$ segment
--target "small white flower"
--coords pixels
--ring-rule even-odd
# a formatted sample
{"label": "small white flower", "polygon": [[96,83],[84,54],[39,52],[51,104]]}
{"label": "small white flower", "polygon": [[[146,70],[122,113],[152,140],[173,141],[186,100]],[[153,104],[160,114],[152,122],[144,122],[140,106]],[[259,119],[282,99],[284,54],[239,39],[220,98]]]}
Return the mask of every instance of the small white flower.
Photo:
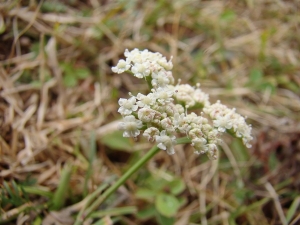
{"label": "small white flower", "polygon": [[209,106],[210,104],[209,99],[209,95],[203,92],[201,89],[197,88],[194,92],[193,94],[193,98],[196,104],[200,104],[202,107]]}
{"label": "small white flower", "polygon": [[169,155],[171,155],[175,153],[174,148],[175,143],[176,145],[176,137],[174,136],[167,135],[165,130],[164,130],[160,132],[160,135],[156,135],[155,138],[157,143],[158,143],[157,147],[163,150],[166,150]]}
{"label": "small white flower", "polygon": [[139,100],[137,103],[138,106],[142,108],[142,107],[146,108],[150,108],[156,101],[156,98],[154,94],[152,93],[147,94],[149,95],[144,95],[140,93],[139,92],[136,98]]}
{"label": "small white flower", "polygon": [[179,104],[176,104],[175,107],[178,113],[181,114],[185,112],[185,110],[183,106]]}
{"label": "small white flower", "polygon": [[217,159],[217,146],[214,144],[207,144],[207,154],[210,159],[215,160]]}
{"label": "small white flower", "polygon": [[154,94],[158,102],[162,104],[162,105],[166,105],[165,104],[173,102],[174,99],[172,97],[174,93],[173,90],[170,89],[166,87],[164,88],[158,87],[160,88],[158,88],[154,90]]}
{"label": "small white flower", "polygon": [[176,88],[176,91],[174,95],[175,99],[184,105],[186,107],[191,107],[195,105],[195,101],[193,97],[195,91],[193,87],[187,84],[181,84],[183,85],[178,85],[174,88]]}
{"label": "small white flower", "polygon": [[172,133],[176,131],[175,130],[172,120],[168,117],[166,119],[165,117],[162,121],[161,119],[161,124],[162,128],[168,132],[168,133]]}
{"label": "small white flower", "polygon": [[204,136],[203,132],[202,132],[201,128],[194,128],[190,130],[189,133],[189,137],[192,139],[200,138]]}
{"label": "small white flower", "polygon": [[121,123],[119,125],[119,129],[124,131],[123,133],[123,137],[136,137],[140,134],[140,130],[139,129],[143,126],[142,121],[141,121],[137,119],[132,115],[128,115],[130,116],[125,116],[125,117]]}
{"label": "small white flower", "polygon": [[118,110],[119,113],[124,116],[125,115],[130,115],[132,112],[137,110],[138,108],[138,106],[134,103],[136,103],[136,99],[134,96],[128,99],[120,98],[118,102],[120,106],[120,108]]}
{"label": "small white flower", "polygon": [[224,116],[217,116],[215,120],[213,120],[213,125],[218,128],[218,131],[223,132],[227,131],[225,130],[227,129],[231,129],[233,125],[233,123],[231,119],[231,114],[229,113]]}
{"label": "small white flower", "polygon": [[167,72],[165,71],[160,71],[157,73],[152,73],[152,79],[151,83],[153,86],[154,87],[164,87],[170,83],[169,77],[167,76]]}
{"label": "small white flower", "polygon": [[133,49],[133,50],[129,52],[129,50],[127,49],[125,50],[124,55],[127,59],[125,60],[129,63],[133,62],[134,63],[141,63],[142,61],[141,55],[139,50],[137,48]]}
{"label": "small white flower", "polygon": [[151,142],[155,140],[155,136],[158,135],[159,135],[159,131],[158,129],[154,127],[149,127],[151,128],[148,128],[144,131],[143,136],[147,138],[149,142],[150,140]]}
{"label": "small white flower", "polygon": [[203,107],[203,112],[207,114],[213,119],[214,119],[218,116],[221,115],[221,116],[226,114],[229,113],[230,109],[228,109],[228,107],[224,105],[218,100],[215,104],[209,105],[204,108]]}
{"label": "small white flower", "polygon": [[143,78],[149,75],[151,72],[149,68],[149,66],[147,62],[143,62],[145,63],[135,63],[134,66],[132,66],[131,70],[135,77],[139,78]]}
{"label": "small white flower", "polygon": [[118,62],[117,66],[113,67],[112,66],[112,71],[119,74],[124,72],[130,69],[131,65],[126,62],[126,61],[122,59]]}
{"label": "small white flower", "polygon": [[192,144],[190,144],[194,147],[196,155],[197,154],[203,154],[207,152],[208,151],[207,140],[205,138],[199,137],[201,138],[196,138],[192,139]]}
{"label": "small white flower", "polygon": [[219,144],[221,141],[220,137],[219,139],[220,135],[220,133],[217,129],[213,129],[211,130],[205,134],[209,143],[214,144]]}
{"label": "small white flower", "polygon": [[138,111],[138,117],[141,121],[146,123],[153,122],[154,118],[156,114],[156,111],[152,109],[148,108],[143,108]]}
{"label": "small white flower", "polygon": [[187,122],[186,117],[184,113],[180,114],[179,113],[175,113],[174,115],[173,124],[174,122],[174,127],[180,131],[182,133],[188,133],[191,128],[190,124]]}
{"label": "small white flower", "polygon": [[171,58],[168,62],[165,57],[162,57],[162,58],[158,60],[158,64],[162,66],[163,68],[167,70],[171,70],[173,67],[172,60],[172,56]]}

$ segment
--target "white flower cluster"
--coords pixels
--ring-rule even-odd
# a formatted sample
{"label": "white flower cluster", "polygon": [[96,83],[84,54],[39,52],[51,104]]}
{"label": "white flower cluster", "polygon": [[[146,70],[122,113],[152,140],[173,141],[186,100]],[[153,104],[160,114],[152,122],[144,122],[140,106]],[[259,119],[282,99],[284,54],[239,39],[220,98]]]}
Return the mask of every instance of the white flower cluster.
{"label": "white flower cluster", "polygon": [[[131,97],[128,99],[121,98],[118,102],[120,106],[118,111],[123,117],[123,122],[120,123],[120,129],[124,131],[123,136],[136,138],[143,130],[143,136],[150,141],[156,141],[158,148],[166,150],[168,154],[175,154],[174,147],[176,143],[176,134],[186,135],[191,141],[191,145],[195,148],[195,153],[200,154],[206,153],[212,159],[216,159],[217,145],[221,141],[220,137],[226,131],[233,133],[236,137],[241,138],[247,147],[251,147],[249,142],[252,140],[251,133],[251,126],[246,124],[245,118],[235,112],[235,109],[230,109],[218,102],[214,104],[210,104],[208,95],[201,90],[199,84],[195,87],[185,84],[181,84],[173,85],[174,81],[171,70],[173,65],[170,59],[169,61],[159,53],[154,53],[147,50],[141,51],[137,49],[130,51],[126,49],[125,54],[126,60],[121,59],[115,67],[112,67],[112,71],[116,73],[131,72],[136,78],[144,78],[150,86],[151,92],[146,95],[139,93],[135,96],[129,93]],[[187,109],[195,109],[204,110],[198,116],[195,112],[187,113]]]}

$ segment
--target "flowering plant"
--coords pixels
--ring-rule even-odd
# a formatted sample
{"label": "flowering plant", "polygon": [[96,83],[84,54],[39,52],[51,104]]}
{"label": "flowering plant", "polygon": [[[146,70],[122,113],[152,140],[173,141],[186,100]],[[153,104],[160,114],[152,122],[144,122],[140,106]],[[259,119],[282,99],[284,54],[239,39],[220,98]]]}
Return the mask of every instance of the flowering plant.
{"label": "flowering plant", "polygon": [[[221,141],[221,135],[227,131],[241,139],[247,147],[251,147],[250,142],[252,140],[251,131],[251,126],[246,124],[245,118],[235,112],[235,109],[230,109],[219,101],[213,104],[209,103],[209,96],[200,89],[200,83],[193,87],[187,84],[180,84],[180,79],[175,86],[171,70],[174,65],[159,53],[154,53],[147,50],[142,51],[135,49],[131,51],[126,50],[125,53],[126,60],[121,59],[115,67],[112,67],[112,71],[116,73],[121,73],[125,72],[133,74],[136,78],[142,78],[146,80],[151,91],[146,95],[139,93],[135,96],[131,93],[129,99],[121,98],[118,102],[120,106],[118,112],[122,115],[123,119],[119,126],[123,133],[123,137],[132,137],[136,139],[141,133],[151,142],[155,141],[157,145],[153,147],[132,166],[112,185],[98,198],[91,204],[90,204],[96,196],[91,196],[86,205],[87,209],[83,208],[78,215],[76,220],[75,225],[83,224],[84,220],[106,199],[120,187],[134,173],[140,168],[159,151],[159,149],[165,150],[169,154],[175,154],[174,145],[176,144],[191,143],[197,154],[206,154],[212,159],[216,159],[217,155],[217,146]],[[99,194],[103,188],[99,187]],[[188,114],[188,110],[194,111]],[[198,109],[199,114],[196,113]]]}
{"label": "flowering plant", "polygon": [[[120,106],[118,111],[123,117],[123,122],[120,123],[120,129],[123,130],[123,136],[136,138],[143,130],[143,136],[150,141],[155,141],[159,149],[166,150],[168,154],[175,154],[174,148],[177,136],[185,135],[189,139],[197,154],[206,154],[212,159],[216,159],[217,144],[221,142],[221,135],[227,131],[239,138],[241,138],[246,147],[251,148],[250,140],[252,140],[251,131],[251,125],[247,125],[244,117],[237,113],[235,109],[231,109],[224,105],[219,101],[213,104],[209,103],[209,96],[200,89],[200,83],[194,87],[187,84],[180,84],[180,79],[175,86],[171,70],[173,67],[172,61],[167,59],[159,53],[154,53],[147,50],[141,51],[137,49],[130,51],[126,49],[124,54],[127,60],[121,59],[115,67],[111,67],[113,72],[118,73],[129,72],[138,78],[142,78],[146,80],[150,88],[150,92],[146,95],[139,93],[135,96],[129,92],[130,98],[128,99],[121,98],[118,102]],[[188,110],[199,110],[199,116],[194,112],[188,113]]]}

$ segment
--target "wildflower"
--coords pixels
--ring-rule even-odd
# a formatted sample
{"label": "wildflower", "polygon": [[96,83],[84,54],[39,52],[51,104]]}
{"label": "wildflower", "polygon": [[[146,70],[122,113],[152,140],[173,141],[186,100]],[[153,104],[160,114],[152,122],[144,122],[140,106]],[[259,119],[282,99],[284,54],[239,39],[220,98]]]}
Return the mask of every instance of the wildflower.
{"label": "wildflower", "polygon": [[[121,98],[118,102],[120,106],[118,112],[125,118],[120,125],[120,129],[124,131],[122,136],[135,138],[140,134],[142,126],[147,128],[142,135],[150,141],[156,141],[159,149],[166,150],[168,154],[174,154],[174,146],[176,142],[176,133],[184,134],[191,140],[191,144],[197,154],[207,154],[210,159],[215,159],[217,156],[217,146],[221,141],[220,136],[228,130],[233,133],[242,140],[245,146],[251,147],[250,143],[252,139],[251,132],[252,127],[246,123],[246,118],[235,112],[235,109],[231,109],[224,105],[219,101],[213,104],[209,103],[209,96],[200,89],[200,83],[194,87],[187,84],[180,84],[180,79],[175,87],[173,84],[174,80],[171,70],[173,66],[172,62],[172,58],[168,61],[163,55],[157,52],[152,52],[146,49],[142,51],[134,49],[130,52],[127,48],[124,53],[126,60],[120,60],[116,66],[112,68],[113,72],[120,73],[130,70],[136,78],[145,78],[152,89],[150,93],[146,94],[138,93],[136,97],[130,93],[131,98],[127,99]],[[198,114],[195,113],[197,109],[202,111]],[[188,113],[192,108],[193,112]]]}
{"label": "wildflower", "polygon": [[229,113],[223,116],[217,116],[215,120],[213,120],[213,125],[218,128],[218,131],[223,132],[227,131],[225,130],[227,129],[231,129],[233,125],[233,123],[231,119],[231,114]]}
{"label": "wildflower", "polygon": [[191,128],[191,127],[188,122],[187,124],[185,113],[184,115],[184,113],[180,114],[179,113],[175,113],[173,121],[174,125],[174,127],[180,131],[182,133],[188,133],[188,132]]}
{"label": "wildflower", "polygon": [[145,63],[135,63],[134,66],[132,66],[131,70],[135,77],[136,76],[138,78],[143,78],[149,75],[152,72],[149,70],[149,66],[147,62],[143,62]]}
{"label": "wildflower", "polygon": [[123,130],[123,137],[136,137],[140,134],[140,130],[139,129],[143,126],[142,121],[141,121],[137,119],[132,115],[128,115],[130,116],[125,116],[125,117],[121,123],[119,125],[120,130]]}
{"label": "wildflower", "polygon": [[143,122],[147,123],[152,122],[156,113],[155,110],[148,108],[143,108],[139,110],[138,113],[138,118]]}
{"label": "wildflower", "polygon": [[113,67],[112,66],[112,71],[119,74],[124,72],[130,69],[131,65],[126,62],[126,61],[122,59],[118,62],[117,66]]}
{"label": "wildflower", "polygon": [[136,98],[139,100],[137,103],[138,106],[142,108],[142,107],[146,108],[150,108],[156,101],[156,98],[154,94],[152,93],[147,94],[149,95],[144,95],[140,93],[139,92]]}
{"label": "wildflower", "polygon": [[163,68],[167,70],[171,70],[173,67],[172,60],[172,56],[171,58],[168,62],[165,57],[162,57],[162,58],[158,60],[158,64],[162,66]]}
{"label": "wildflower", "polygon": [[167,72],[165,71],[160,71],[157,73],[152,73],[152,79],[151,84],[155,87],[164,87],[170,83],[169,77],[167,76]]}
{"label": "wildflower", "polygon": [[120,108],[118,110],[119,113],[124,116],[125,115],[130,115],[132,112],[137,110],[138,108],[138,106],[134,103],[136,103],[136,99],[134,96],[128,99],[120,98],[118,102],[120,106]]}
{"label": "wildflower", "polygon": [[161,119],[161,124],[162,128],[166,130],[167,132],[171,133],[175,132],[175,129],[173,125],[172,121],[168,116],[166,119],[165,117],[162,121]]}
{"label": "wildflower", "polygon": [[205,138],[201,137],[199,138],[195,138],[191,140],[192,144],[190,144],[194,147],[196,155],[197,154],[203,154],[207,152],[208,150],[208,146],[206,145],[207,141]]}
{"label": "wildflower", "polygon": [[202,108],[206,106],[209,106],[210,104],[209,99],[209,95],[205,93],[202,91],[200,91],[202,90],[198,88],[194,91],[193,96],[193,98],[195,102],[196,105],[200,105],[201,107]]}
{"label": "wildflower", "polygon": [[166,87],[164,88],[159,87],[159,88],[153,90],[154,92],[155,98],[156,96],[157,101],[163,105],[168,104],[166,103],[171,103],[173,100],[172,95],[173,97],[174,92],[170,89]]}
{"label": "wildflower", "polygon": [[207,154],[209,158],[214,160],[217,159],[217,146],[214,144],[207,144]]}
{"label": "wildflower", "polygon": [[157,143],[158,143],[157,147],[163,150],[166,150],[169,155],[171,155],[175,153],[174,148],[175,143],[176,145],[176,137],[173,135],[168,135],[166,132],[166,130],[164,130],[160,132],[160,135],[156,135],[155,138]]}
{"label": "wildflower", "polygon": [[187,84],[182,84],[184,85],[177,85],[176,88],[177,91],[175,92],[174,96],[178,102],[182,103],[183,105],[187,107],[187,108],[195,105],[195,100],[193,98],[194,92],[194,88]]}
{"label": "wildflower", "polygon": [[148,128],[144,131],[143,136],[144,136],[149,140],[147,141],[151,141],[151,142],[155,140],[155,136],[158,135],[159,135],[160,132],[159,131],[156,127],[152,127]]}

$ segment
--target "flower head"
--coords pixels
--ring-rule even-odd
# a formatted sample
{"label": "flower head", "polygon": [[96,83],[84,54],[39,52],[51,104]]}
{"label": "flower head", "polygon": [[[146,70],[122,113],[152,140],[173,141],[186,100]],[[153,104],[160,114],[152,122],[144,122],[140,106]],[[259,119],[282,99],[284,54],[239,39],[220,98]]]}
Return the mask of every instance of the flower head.
{"label": "flower head", "polygon": [[175,153],[174,148],[175,143],[176,145],[176,137],[173,135],[168,135],[166,132],[166,130],[164,130],[160,132],[160,135],[156,135],[155,138],[157,143],[158,143],[157,147],[163,150],[166,150],[169,155],[171,155]]}
{"label": "flower head", "polygon": [[200,89],[200,84],[193,86],[186,84],[181,84],[179,79],[178,84],[174,86],[174,79],[171,70],[173,66],[171,60],[168,61],[163,55],[157,52],[152,52],[146,49],[141,51],[137,48],[130,51],[127,48],[124,53],[126,60],[121,59],[115,67],[112,67],[112,71],[116,73],[122,73],[130,70],[136,78],[144,78],[151,90],[148,94],[144,94],[138,93],[136,97],[130,93],[131,98],[127,99],[121,98],[118,102],[120,106],[118,111],[124,118],[120,125],[120,129],[124,131],[122,136],[136,138],[140,133],[142,129],[145,129],[143,135],[150,141],[156,141],[158,149],[166,150],[168,154],[174,154],[174,146],[176,142],[176,133],[180,133],[180,136],[185,135],[190,141],[197,154],[207,154],[210,159],[215,159],[217,156],[217,146],[221,141],[221,135],[227,131],[234,133],[236,137],[240,138],[246,147],[251,147],[250,143],[252,139],[251,132],[252,127],[246,123],[246,118],[235,112],[235,109],[231,109],[224,105],[219,101],[213,104],[209,103],[209,95],[204,92]]}
{"label": "flower head", "polygon": [[132,112],[137,110],[138,108],[138,106],[134,103],[136,103],[136,99],[134,96],[128,99],[120,98],[118,102],[120,106],[120,109],[119,107],[118,112],[122,115],[130,115]]}
{"label": "flower head", "polygon": [[130,69],[131,65],[126,62],[126,61],[122,59],[118,62],[117,66],[113,67],[112,66],[112,71],[119,74],[124,72]]}
{"label": "flower head", "polygon": [[156,127],[152,127],[148,128],[144,131],[143,136],[147,138],[149,142],[150,141],[154,141],[155,140],[155,136],[159,135],[160,132],[159,131]]}
{"label": "flower head", "polygon": [[137,119],[132,115],[128,115],[130,116],[125,116],[125,117],[121,123],[119,125],[120,130],[123,130],[123,137],[136,137],[140,134],[140,130],[139,130],[143,125],[141,121]]}

